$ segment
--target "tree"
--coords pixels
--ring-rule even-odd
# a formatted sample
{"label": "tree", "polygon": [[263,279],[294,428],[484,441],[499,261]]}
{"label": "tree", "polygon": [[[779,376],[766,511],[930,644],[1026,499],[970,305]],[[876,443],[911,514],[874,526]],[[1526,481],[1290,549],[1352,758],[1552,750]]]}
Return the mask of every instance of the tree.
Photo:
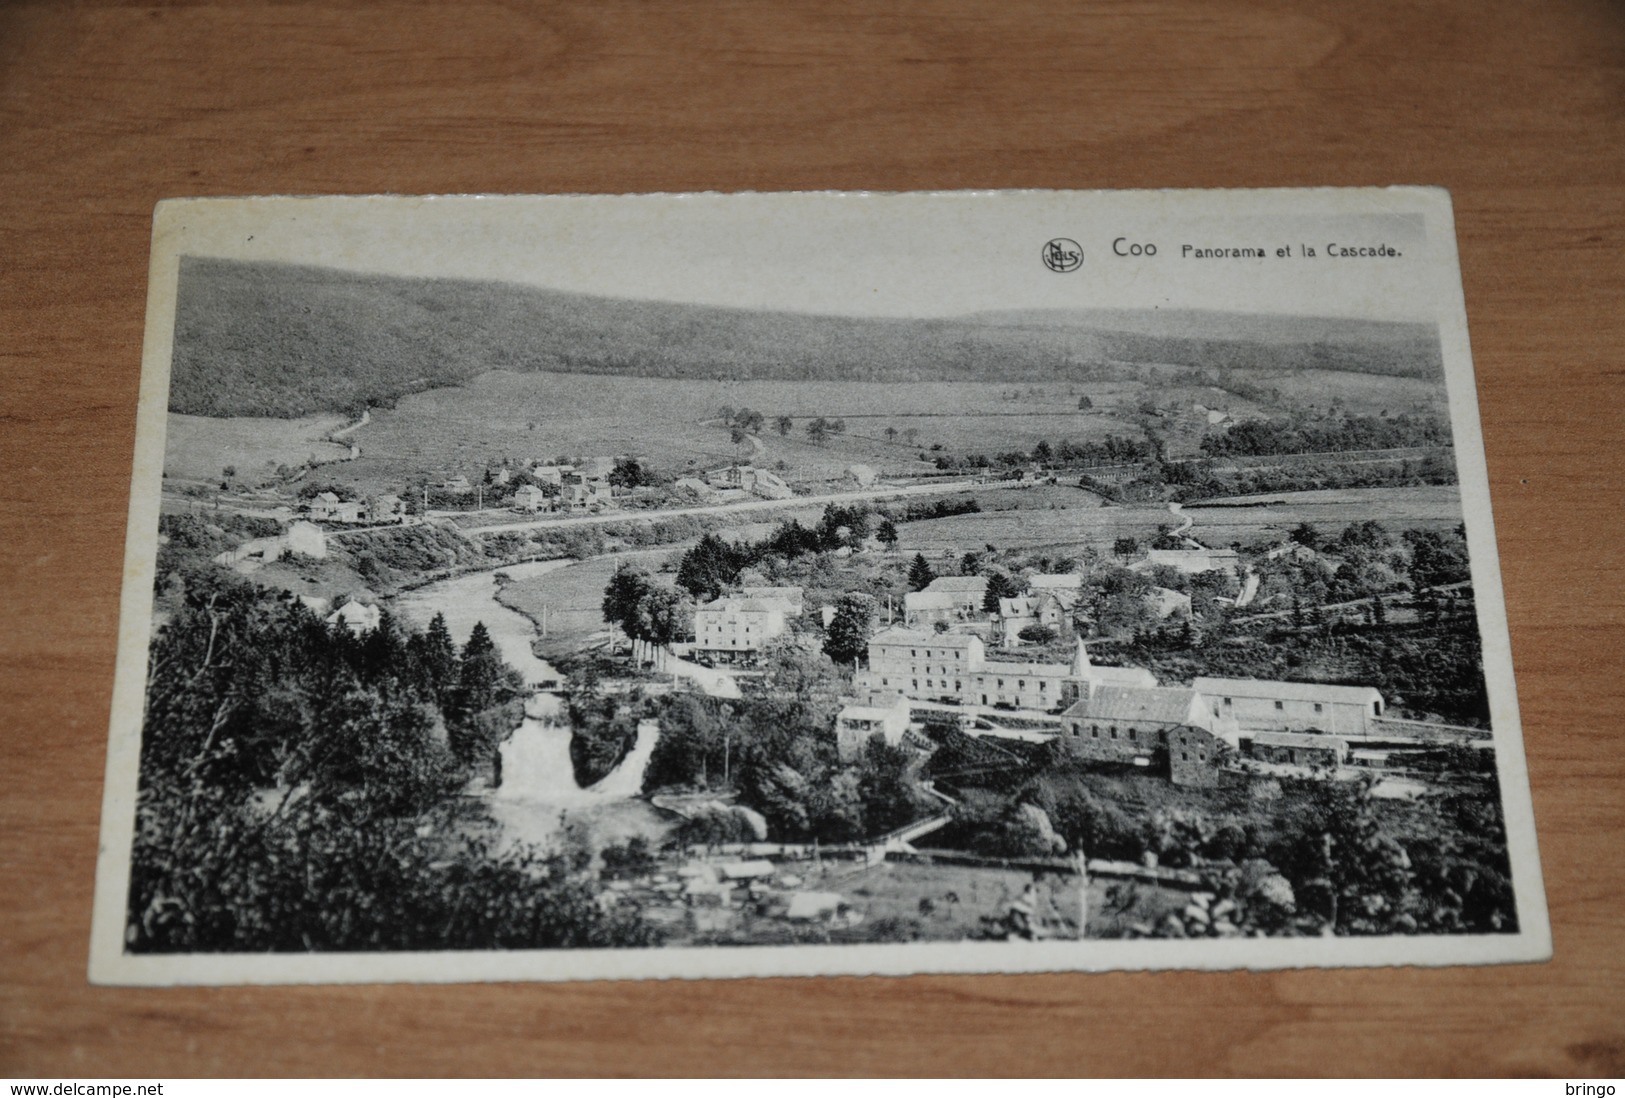
{"label": "tree", "polygon": [[841,596],[826,632],[824,651],[836,664],[854,664],[866,654],[868,640],[876,614],[875,600],[867,595],[855,593]]}
{"label": "tree", "polygon": [[436,613],[425,633],[413,637],[407,645],[427,678],[434,696],[444,706],[457,682],[458,667],[456,646],[451,636],[443,613]]}
{"label": "tree", "polygon": [[1312,523],[1304,522],[1293,528],[1289,535],[1290,540],[1311,550],[1319,548],[1321,544],[1321,538],[1318,530]]}
{"label": "tree", "polygon": [[612,486],[629,489],[639,487],[652,482],[652,478],[637,459],[630,457],[624,457],[617,460],[614,468],[607,478]]}
{"label": "tree", "polygon": [[819,417],[807,424],[807,432],[810,440],[816,445],[821,446],[825,445],[831,430],[829,423],[824,417]]}
{"label": "tree", "polygon": [[1053,452],[1048,442],[1041,439],[1034,448],[1032,456],[1035,461],[1046,464],[1052,461],[1053,457]]}
{"label": "tree", "polygon": [[877,539],[890,550],[895,550],[899,537],[895,523],[889,518],[883,518],[880,523],[876,535]]}
{"label": "tree", "polygon": [[646,590],[638,608],[635,636],[659,648],[667,647],[685,633],[692,613],[692,606],[680,591],[664,587],[651,587]]}
{"label": "tree", "polygon": [[477,622],[461,655],[458,680],[450,713],[454,748],[464,761],[479,761],[487,749],[493,748],[501,730],[499,722],[490,717],[481,720],[482,715],[514,699],[517,694],[517,675],[501,658],[483,622]]}
{"label": "tree", "polygon": [[986,588],[982,602],[983,611],[992,614],[999,613],[1000,599],[1015,598],[1019,593],[1019,588],[1005,573],[994,571],[988,574]]}
{"label": "tree", "polygon": [[898,430],[893,426],[888,425],[885,429],[884,434],[888,442],[895,442],[898,436]]}
{"label": "tree", "polygon": [[628,637],[634,636],[641,606],[650,586],[646,572],[624,563],[619,566],[607,585],[601,607],[603,619],[608,623],[618,626]]}
{"label": "tree", "polygon": [[908,574],[908,580],[910,587],[913,591],[922,591],[935,580],[936,575],[922,553],[917,553],[910,566]]}
{"label": "tree", "polygon": [[1086,395],[1082,395],[1079,399],[1077,407],[1079,411],[1090,410],[1093,406],[1092,400]]}
{"label": "tree", "polygon": [[1139,547],[1137,540],[1129,535],[1115,539],[1113,550],[1118,557],[1127,558],[1137,554]]}
{"label": "tree", "polygon": [[735,582],[744,563],[740,552],[716,535],[707,533],[683,557],[679,566],[676,582],[697,599],[707,601],[714,599]]}
{"label": "tree", "polygon": [[792,428],[793,424],[792,418],[787,415],[781,415],[776,418],[775,424],[778,434],[782,437],[787,437]]}
{"label": "tree", "polygon": [[1036,623],[1023,627],[1017,634],[1020,639],[1029,643],[1042,645],[1051,643],[1057,638],[1057,632],[1051,627]]}

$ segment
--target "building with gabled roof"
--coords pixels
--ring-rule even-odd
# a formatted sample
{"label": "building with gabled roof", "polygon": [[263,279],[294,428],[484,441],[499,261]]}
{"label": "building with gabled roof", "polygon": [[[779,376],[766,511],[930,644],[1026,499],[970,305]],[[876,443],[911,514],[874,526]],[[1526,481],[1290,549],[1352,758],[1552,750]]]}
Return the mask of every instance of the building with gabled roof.
{"label": "building with gabled roof", "polygon": [[753,659],[767,644],[785,633],[788,617],[800,611],[786,599],[750,597],[730,594],[696,608],[694,617],[695,653],[729,662]]}
{"label": "building with gabled roof", "polygon": [[939,622],[951,623],[978,620],[983,616],[982,605],[987,586],[987,578],[983,576],[948,576],[936,578],[921,591],[907,593],[904,597],[904,621],[910,625],[927,625]]}
{"label": "building with gabled roof", "polygon": [[1125,763],[1147,762],[1160,751],[1167,756],[1172,780],[1181,785],[1217,785],[1222,738],[1215,731],[1203,699],[1194,689],[1186,687],[1095,686],[1062,714],[1064,741],[1077,756],[1094,761]]}
{"label": "building with gabled roof", "polygon": [[1337,735],[1364,737],[1371,731],[1371,719],[1383,716],[1384,700],[1374,687],[1246,679],[1234,679],[1203,676],[1196,679],[1192,686],[1206,698],[1215,717],[1232,720],[1241,731],[1315,731]]}

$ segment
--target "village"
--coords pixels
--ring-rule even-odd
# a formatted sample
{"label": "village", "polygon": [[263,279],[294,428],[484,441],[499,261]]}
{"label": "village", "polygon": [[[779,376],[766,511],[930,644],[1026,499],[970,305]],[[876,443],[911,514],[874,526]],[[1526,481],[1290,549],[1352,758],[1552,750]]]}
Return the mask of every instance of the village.
{"label": "village", "polygon": [[[1412,657],[1471,623],[1472,591],[1461,540],[1439,521],[1412,530],[1368,520],[1321,526],[1247,503],[1203,505],[1202,495],[1269,483],[1370,482],[1375,504],[1451,476],[1430,422],[1330,416],[1317,430],[1348,450],[1256,458],[1215,445],[1240,432],[1267,449],[1284,429],[1258,413],[1147,399],[1119,412],[1152,439],[1177,439],[1182,460],[1129,436],[976,454],[918,441],[918,430],[725,409],[703,427],[730,445],[731,461],[673,466],[632,453],[521,458],[488,450],[465,466],[346,476],[367,445],[367,413],[329,436],[345,456],[204,484],[178,478],[165,488],[167,513],[259,535],[210,545],[212,563],[288,594],[331,628],[357,638],[448,619],[456,643],[485,628],[514,672],[524,718],[469,763],[468,798],[490,807],[494,842],[576,843],[594,868],[603,907],[652,924],[671,943],[1312,933],[1318,904],[1295,897],[1280,861],[1298,856],[1272,820],[1356,796],[1413,822],[1494,779],[1494,743],[1459,643],[1442,671]],[[825,445],[882,454],[871,462],[825,460]],[[1240,829],[1252,836],[1246,848],[1214,836]]]}
{"label": "village", "polygon": [[[1488,728],[1394,715],[1374,685],[1206,675],[1167,681],[1145,667],[1101,663],[1090,646],[1112,647],[1111,630],[1098,621],[1100,573],[983,567],[962,575],[965,549],[914,557],[906,590],[862,615],[860,652],[840,676],[841,692],[823,735],[838,767],[856,768],[878,744],[889,750],[918,797],[912,817],[887,830],[832,842],[784,836],[732,789],[645,788],[632,768],[647,764],[662,734],[660,719],[644,719],[619,753],[616,785],[681,824],[662,831],[703,841],[661,845],[643,840],[602,862],[602,904],[631,906],[677,941],[872,940],[875,936],[1029,938],[1112,932],[1179,933],[1216,899],[1212,875],[1185,865],[1159,865],[1155,851],[1127,859],[1068,849],[1041,807],[1021,806],[1039,841],[1029,850],[992,855],[932,846],[932,836],[954,829],[964,777],[933,762],[982,750],[981,776],[1029,770],[1035,749],[1061,750],[1077,764],[1194,791],[1247,788],[1261,782],[1365,783],[1377,797],[1416,801],[1430,792],[1429,761],[1450,746],[1494,759]],[[685,603],[685,618],[651,638],[612,622],[586,648],[599,652],[597,690],[655,696],[691,693],[712,701],[771,693],[763,667],[788,653],[822,660],[840,616],[869,595],[824,586],[815,605],[797,584],[737,582]],[[1173,507],[1162,538],[1147,546],[1117,545],[1107,567],[1138,582],[1139,614],[1161,631],[1205,629],[1200,605],[1231,620],[1279,621],[1291,613],[1258,604],[1263,574],[1287,566],[1336,570],[1339,559],[1290,536],[1254,546],[1210,547],[1192,537],[1192,519]],[[214,560],[251,574],[268,561],[320,559],[372,528],[429,523],[457,530],[445,513],[410,513],[399,494],[349,501],[325,491],[309,498],[281,534],[244,542]],[[538,463],[516,477],[505,465],[488,469],[481,487],[523,516],[603,514],[655,493],[610,478],[636,461],[601,457],[574,465]],[[746,464],[668,485],[679,502],[718,507],[749,500],[794,500],[795,492],[779,478]],[[474,792],[508,806],[547,798],[516,777],[538,769],[531,721],[512,732]],[[865,559],[901,569],[889,517],[877,529],[841,530],[830,555],[855,571]],[[381,599],[301,597],[332,626],[362,637],[381,627]],[[526,687],[554,715],[570,706],[571,680],[540,659]],[[1056,483],[1055,470],[1036,468],[987,482],[1009,491]],[[849,471],[848,492],[884,497],[887,482],[863,467]],[[1369,621],[1380,596],[1339,603],[1339,620]],[[855,499],[827,510],[848,523],[866,505]],[[1387,611],[1401,616],[1415,592],[1390,593]],[[476,490],[462,478],[435,485],[453,496]],[[550,747],[543,770],[568,766],[566,755]],[[1226,934],[1243,930],[1217,917]]]}

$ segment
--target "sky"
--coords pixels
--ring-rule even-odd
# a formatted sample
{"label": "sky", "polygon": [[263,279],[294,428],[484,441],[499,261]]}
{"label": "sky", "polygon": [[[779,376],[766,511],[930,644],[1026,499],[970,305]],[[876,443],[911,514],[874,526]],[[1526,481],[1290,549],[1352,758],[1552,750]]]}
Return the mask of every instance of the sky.
{"label": "sky", "polygon": [[[1006,309],[1170,308],[1429,321],[1460,300],[1448,201],[1437,190],[1351,190],[1096,192],[950,192],[935,194],[794,194],[500,197],[358,197],[179,200],[161,205],[157,234],[179,254],[301,263],[388,274],[493,279],[596,295],[841,315],[937,317]],[[1045,243],[1058,237],[1077,242],[1084,258],[1075,270],[1057,273],[1043,263]],[[1265,259],[1199,259],[1184,255],[1191,248],[1262,248]],[[1330,244],[1394,248],[1396,256],[1333,258],[1324,252]],[[1156,246],[1156,255],[1118,256],[1135,244]]]}

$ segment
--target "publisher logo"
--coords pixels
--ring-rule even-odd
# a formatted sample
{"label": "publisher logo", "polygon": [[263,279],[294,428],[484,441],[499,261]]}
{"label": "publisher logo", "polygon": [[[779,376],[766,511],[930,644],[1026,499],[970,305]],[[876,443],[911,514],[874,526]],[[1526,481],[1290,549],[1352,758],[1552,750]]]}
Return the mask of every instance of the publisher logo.
{"label": "publisher logo", "polygon": [[1048,268],[1057,273],[1066,273],[1077,269],[1083,261],[1083,252],[1079,243],[1067,238],[1057,238],[1049,241],[1044,245],[1042,255],[1043,261]]}

